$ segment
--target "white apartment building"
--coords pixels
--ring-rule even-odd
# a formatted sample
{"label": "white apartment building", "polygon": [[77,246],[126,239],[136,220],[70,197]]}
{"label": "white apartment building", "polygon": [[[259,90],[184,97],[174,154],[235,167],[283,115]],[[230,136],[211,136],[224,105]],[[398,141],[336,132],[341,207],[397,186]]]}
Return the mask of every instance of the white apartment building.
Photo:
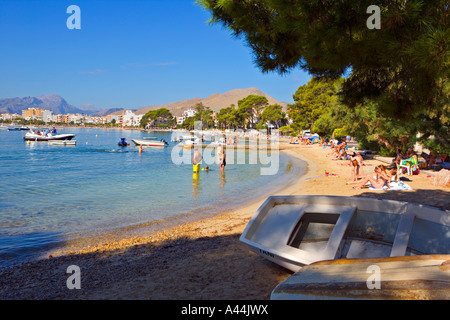
{"label": "white apartment building", "polygon": [[181,125],[186,119],[190,117],[194,117],[197,112],[197,111],[192,109],[188,109],[183,112],[182,116],[178,117],[176,117],[177,121],[177,124]]}
{"label": "white apartment building", "polygon": [[126,110],[122,113],[123,114],[118,116],[118,120],[117,121],[119,125],[124,126],[135,126],[135,127],[140,125],[140,122],[143,116],[144,115],[138,115],[134,114],[134,112],[130,110]]}
{"label": "white apartment building", "polygon": [[53,115],[52,111],[48,110],[43,110],[41,114],[42,121],[44,121],[46,123],[51,122],[53,119]]}

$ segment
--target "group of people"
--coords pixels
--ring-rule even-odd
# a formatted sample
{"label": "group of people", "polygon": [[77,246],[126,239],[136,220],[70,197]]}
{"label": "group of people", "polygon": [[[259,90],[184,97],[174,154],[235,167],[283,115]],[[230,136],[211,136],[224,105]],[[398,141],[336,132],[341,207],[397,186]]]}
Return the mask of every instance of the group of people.
{"label": "group of people", "polygon": [[[195,149],[192,161],[193,167],[193,172],[195,173],[199,173],[201,164],[203,158],[201,154],[198,149]],[[218,164],[219,162],[221,172],[223,172],[225,168],[226,164],[226,154],[222,147],[220,145],[217,149]],[[203,169],[207,172],[209,171],[209,167],[207,166]]]}
{"label": "group of people", "polygon": [[425,160],[426,162],[426,168],[428,169],[432,169],[436,165],[440,165],[444,168],[450,168],[449,163],[448,155],[444,154],[445,155],[437,156],[432,153],[428,154],[427,154],[423,152],[421,155]]}
{"label": "group of people", "polygon": [[397,182],[397,169],[394,168],[390,170],[387,169],[387,166],[383,165],[379,165],[375,167],[374,171],[376,175],[375,178],[372,173],[367,175],[359,180],[348,181],[347,184],[355,184],[354,189],[360,189],[368,183],[371,184],[373,188],[378,189],[383,189],[384,187],[391,188],[390,184],[393,177]]}
{"label": "group of people", "polygon": [[350,156],[347,153],[347,143],[344,139],[344,141],[339,141],[335,146],[334,141],[332,141],[330,146],[331,150],[327,155],[329,157],[334,160],[350,160]]}
{"label": "group of people", "polygon": [[[351,167],[351,173],[352,179],[346,182],[347,185],[354,185],[353,189],[360,189],[369,183],[376,189],[390,188],[391,187],[390,183],[393,181],[398,182],[397,165],[390,166],[380,165],[376,166],[373,173],[363,176],[361,167],[365,166],[363,157],[360,153],[354,152],[350,154],[348,151],[347,142],[343,140],[336,143],[333,141],[327,144],[332,150],[326,155],[333,160],[344,160],[343,165],[347,165]],[[402,158],[400,159],[401,154],[399,153],[393,162],[398,163],[405,160]]]}
{"label": "group of people", "polygon": [[54,126],[52,130],[48,129],[44,130],[38,130],[34,131],[34,134],[44,136],[48,136],[49,134],[53,134],[53,135],[57,133],[56,129]]}

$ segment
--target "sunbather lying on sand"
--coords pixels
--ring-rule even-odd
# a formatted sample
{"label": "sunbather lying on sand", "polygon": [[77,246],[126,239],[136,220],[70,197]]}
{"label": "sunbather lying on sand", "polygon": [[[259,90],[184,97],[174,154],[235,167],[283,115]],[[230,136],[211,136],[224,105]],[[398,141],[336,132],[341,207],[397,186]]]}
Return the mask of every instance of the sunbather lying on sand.
{"label": "sunbather lying on sand", "polygon": [[365,186],[369,181],[374,189],[383,189],[384,185],[390,188],[389,182],[391,181],[391,175],[386,171],[386,167],[382,165],[378,165],[380,166],[375,167],[376,178],[375,178],[370,174],[359,180],[353,181],[348,181],[347,184],[358,184],[353,188],[356,189],[360,189]]}

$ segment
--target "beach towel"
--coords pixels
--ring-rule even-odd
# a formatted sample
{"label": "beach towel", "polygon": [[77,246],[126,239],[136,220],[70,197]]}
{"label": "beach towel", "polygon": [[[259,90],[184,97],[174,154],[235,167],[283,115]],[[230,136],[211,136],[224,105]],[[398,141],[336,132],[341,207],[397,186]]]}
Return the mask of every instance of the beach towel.
{"label": "beach towel", "polygon": [[370,191],[371,190],[378,190],[376,191],[385,190],[412,190],[412,188],[408,185],[402,181],[395,182],[395,181],[389,183],[390,187],[384,186],[383,189],[377,189],[373,187],[370,183],[368,183]]}

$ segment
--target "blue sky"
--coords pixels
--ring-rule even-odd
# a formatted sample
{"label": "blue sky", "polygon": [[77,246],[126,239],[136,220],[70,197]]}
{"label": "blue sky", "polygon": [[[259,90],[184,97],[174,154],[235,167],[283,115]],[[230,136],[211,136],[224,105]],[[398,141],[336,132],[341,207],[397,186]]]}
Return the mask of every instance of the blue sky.
{"label": "blue sky", "polygon": [[[190,0],[141,0],[135,1],[113,0],[0,0],[0,98],[35,96],[53,93],[59,94],[75,107],[90,104],[105,108],[136,108],[167,103],[197,97],[205,98],[213,93],[223,93],[232,89],[256,87],[278,100],[292,102],[292,96],[298,87],[308,82],[311,76],[300,70],[282,76],[275,73],[264,74],[254,65],[251,52],[242,39],[236,39],[219,25],[208,25],[209,13]],[[65,24],[70,15],[66,11],[70,5],[77,5],[81,10],[81,30],[69,30]]]}

